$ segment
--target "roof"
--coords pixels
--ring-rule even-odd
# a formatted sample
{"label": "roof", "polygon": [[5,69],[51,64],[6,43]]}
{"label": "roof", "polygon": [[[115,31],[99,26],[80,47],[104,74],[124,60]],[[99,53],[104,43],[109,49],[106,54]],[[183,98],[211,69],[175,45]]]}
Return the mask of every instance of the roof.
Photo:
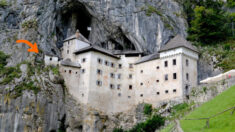
{"label": "roof", "polygon": [[136,64],[144,63],[145,62],[153,60],[158,59],[160,58],[160,54],[158,53],[153,53],[155,54],[151,54],[147,56],[142,57],[142,58],[135,63]]}
{"label": "roof", "polygon": [[61,63],[61,65],[66,66],[74,67],[77,68],[81,68],[81,65],[79,63],[71,62],[71,60],[69,59],[65,59],[67,60],[62,60]]}
{"label": "roof", "polygon": [[74,52],[74,54],[78,54],[90,51],[96,51],[102,53],[111,57],[118,58],[119,60],[119,57],[104,49],[97,46],[90,46],[86,47]]}
{"label": "roof", "polygon": [[136,55],[143,54],[143,52],[133,50],[127,51],[129,50],[125,51],[119,50],[115,50],[111,52],[115,55]]}
{"label": "roof", "polygon": [[193,46],[190,42],[186,40],[182,37],[179,35],[178,35],[172,39],[165,45],[161,48],[159,52],[161,52],[177,48],[182,47],[183,47],[187,48],[196,52],[198,52],[197,48]]}
{"label": "roof", "polygon": [[[80,32],[79,34],[79,38],[78,39],[84,42],[89,43],[90,43],[89,40],[87,40]],[[65,39],[64,41],[68,41],[71,40],[76,39],[76,34],[73,35]]]}

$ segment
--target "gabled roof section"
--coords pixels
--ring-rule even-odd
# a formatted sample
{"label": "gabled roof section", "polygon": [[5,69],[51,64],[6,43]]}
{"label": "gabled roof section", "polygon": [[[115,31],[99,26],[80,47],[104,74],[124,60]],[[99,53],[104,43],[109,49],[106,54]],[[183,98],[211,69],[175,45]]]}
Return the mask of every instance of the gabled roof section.
{"label": "gabled roof section", "polygon": [[190,42],[186,40],[182,37],[179,35],[177,35],[177,36],[170,40],[167,44],[162,47],[161,48],[159,52],[167,51],[173,49],[179,48],[180,47],[184,47],[196,52],[198,52],[197,48],[192,45],[191,42]]}
{"label": "gabled roof section", "polygon": [[[64,42],[67,41],[75,39],[81,40],[82,41],[90,44],[90,41],[88,40],[77,30],[77,32],[73,35],[65,39]],[[78,38],[77,37],[77,33],[78,35],[79,33]]]}
{"label": "gabled roof section", "polygon": [[119,59],[119,57],[104,49],[97,46],[88,46],[90,47],[86,47],[74,52],[74,54],[78,54],[83,53],[90,51],[96,51],[102,53],[111,57],[113,57]]}
{"label": "gabled roof section", "polygon": [[66,59],[61,61],[61,65],[66,66],[78,68],[81,68],[81,65],[78,63],[72,62],[70,59]]}
{"label": "gabled roof section", "polygon": [[135,64],[139,64],[153,60],[158,59],[160,58],[160,54],[158,53],[153,53],[155,54],[151,54],[147,56],[142,57],[142,58],[135,63]]}
{"label": "gabled roof section", "polygon": [[123,50],[125,51],[121,50],[115,50],[111,52],[115,55],[137,55],[142,54],[144,53],[139,51],[133,50],[125,50],[127,51]]}

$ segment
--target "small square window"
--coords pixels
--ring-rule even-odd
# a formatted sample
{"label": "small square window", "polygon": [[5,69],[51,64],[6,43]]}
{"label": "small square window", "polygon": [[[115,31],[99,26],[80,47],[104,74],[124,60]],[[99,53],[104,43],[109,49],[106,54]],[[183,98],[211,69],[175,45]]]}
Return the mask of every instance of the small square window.
{"label": "small square window", "polygon": [[165,77],[165,81],[169,80],[168,79],[168,74],[166,74]]}
{"label": "small square window", "polygon": [[70,69],[69,71],[70,75],[72,72]]}
{"label": "small square window", "polygon": [[168,61],[165,61],[164,63],[165,67],[168,67]]}
{"label": "small square window", "polygon": [[173,73],[173,79],[177,79],[177,74],[175,73]]}
{"label": "small square window", "polygon": [[167,90],[165,90],[165,92],[167,95],[169,91]]}
{"label": "small square window", "polygon": [[160,92],[155,93],[158,95],[160,95]]}
{"label": "small square window", "polygon": [[85,69],[82,69],[81,72],[84,73],[85,73]]}
{"label": "small square window", "polygon": [[118,79],[121,79],[121,74],[118,74]]}
{"label": "small square window", "polygon": [[119,83],[117,86],[118,91],[119,89],[120,91],[121,86]]}
{"label": "small square window", "polygon": [[98,85],[96,86],[102,86],[102,81],[97,80],[96,84]]}
{"label": "small square window", "polygon": [[102,75],[102,70],[98,69],[97,70],[97,74]]}
{"label": "small square window", "polygon": [[132,79],[132,74],[129,74],[129,79]]}
{"label": "small square window", "polygon": [[115,78],[115,74],[114,73],[110,73],[110,77],[113,78]]}
{"label": "small square window", "polygon": [[143,84],[144,83],[140,83],[141,87]]}
{"label": "small square window", "polygon": [[114,89],[116,87],[112,84],[110,84],[110,89]]}
{"label": "small square window", "polygon": [[109,66],[109,62],[107,61],[105,61],[105,65],[108,66]]}
{"label": "small square window", "polygon": [[67,54],[69,54],[69,50],[67,50]]}
{"label": "small square window", "polygon": [[75,73],[78,74],[78,72]]}
{"label": "small square window", "polygon": [[50,57],[50,61],[52,61],[52,57]]}
{"label": "small square window", "polygon": [[143,94],[140,94],[140,97],[143,97]]}
{"label": "small square window", "polygon": [[131,96],[128,96],[128,98],[131,98]]}
{"label": "small square window", "polygon": [[156,69],[160,69],[159,65],[158,67],[157,65]]}
{"label": "small square window", "polygon": [[173,65],[176,65],[176,59],[173,59]]}
{"label": "small square window", "polygon": [[113,63],[111,63],[111,67],[113,67],[114,69],[115,65],[114,63]]}
{"label": "small square window", "polygon": [[121,95],[121,93],[118,93],[119,98]]}
{"label": "small square window", "polygon": [[86,58],[83,58],[82,61],[82,63],[86,62]]}
{"label": "small square window", "polygon": [[129,90],[132,90],[132,85],[129,85]]}
{"label": "small square window", "polygon": [[133,64],[129,64],[129,68],[133,68]]}
{"label": "small square window", "polygon": [[141,70],[140,73],[143,73],[143,70]]}
{"label": "small square window", "polygon": [[122,64],[120,64],[118,66],[120,70],[122,68]]}
{"label": "small square window", "polygon": [[99,58],[98,57],[97,62],[100,64],[102,64],[103,60]]}
{"label": "small square window", "polygon": [[84,97],[84,94],[82,94],[82,97]]}
{"label": "small square window", "polygon": [[173,92],[176,93],[176,89],[173,89]]}
{"label": "small square window", "polygon": [[160,80],[156,80],[157,84],[159,81]]}
{"label": "small square window", "polygon": [[189,75],[190,74],[186,73],[186,79],[189,80]]}
{"label": "small square window", "polygon": [[186,61],[186,66],[189,66],[189,62],[187,58]]}
{"label": "small square window", "polygon": [[66,72],[66,70],[63,71]]}

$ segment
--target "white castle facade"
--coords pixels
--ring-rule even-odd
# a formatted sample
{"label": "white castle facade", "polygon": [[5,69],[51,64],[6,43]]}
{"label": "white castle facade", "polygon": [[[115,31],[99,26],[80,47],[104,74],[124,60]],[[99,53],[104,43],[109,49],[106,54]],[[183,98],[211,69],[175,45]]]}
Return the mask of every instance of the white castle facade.
{"label": "white castle facade", "polygon": [[59,65],[61,74],[64,78],[66,86],[69,92],[78,102],[107,113],[114,113],[127,111],[138,104],[143,102],[153,104],[151,105],[156,106],[163,102],[178,99],[182,100],[187,97],[191,88],[197,85],[198,82],[197,77],[197,68],[198,52],[196,48],[180,36],[177,36],[171,40],[161,48],[159,52],[146,56],[142,56],[142,53],[134,51],[110,51],[93,45],[78,32],[76,34],[66,39],[62,48],[61,47],[62,58],[62,62],[52,56],[45,56],[45,63],[48,65]]}

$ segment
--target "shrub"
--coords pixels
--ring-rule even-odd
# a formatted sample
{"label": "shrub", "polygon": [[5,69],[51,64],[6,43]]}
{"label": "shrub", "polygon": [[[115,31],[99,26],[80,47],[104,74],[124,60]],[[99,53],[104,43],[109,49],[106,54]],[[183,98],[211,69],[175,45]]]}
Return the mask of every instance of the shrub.
{"label": "shrub", "polygon": [[147,115],[151,115],[152,111],[152,105],[150,104],[145,104],[144,107],[144,114]]}
{"label": "shrub", "polygon": [[38,27],[37,20],[36,19],[32,19],[27,21],[26,21],[22,23],[22,28],[23,28],[27,29],[32,28],[36,29]]}
{"label": "shrub", "polygon": [[8,4],[6,0],[0,0],[0,7],[4,7],[9,5]]}
{"label": "shrub", "polygon": [[183,104],[179,104],[172,107],[172,109],[176,111],[177,112],[182,110],[188,107],[189,105],[186,103],[181,103]]}
{"label": "shrub", "polygon": [[162,14],[154,7],[150,5],[148,5],[148,7],[146,11],[146,15],[149,16],[150,16],[154,13],[155,13],[160,16],[162,16]]}
{"label": "shrub", "polygon": [[133,127],[133,128],[128,131],[129,132],[155,132],[155,130],[159,128],[163,125],[164,125],[165,121],[165,119],[159,115],[155,115],[153,116],[145,121],[146,122],[139,123]]}
{"label": "shrub", "polygon": [[17,97],[21,96],[24,90],[30,90],[34,92],[36,95],[40,90],[40,88],[36,86],[35,86],[33,81],[31,81],[27,83],[25,82],[21,83],[21,84],[16,86],[14,90],[15,93],[11,96],[13,96],[13,98],[17,98]]}
{"label": "shrub", "polygon": [[125,131],[121,128],[114,128],[113,132],[123,132]]}
{"label": "shrub", "polygon": [[10,57],[4,53],[5,52],[0,51],[0,71],[7,63],[7,59]]}

